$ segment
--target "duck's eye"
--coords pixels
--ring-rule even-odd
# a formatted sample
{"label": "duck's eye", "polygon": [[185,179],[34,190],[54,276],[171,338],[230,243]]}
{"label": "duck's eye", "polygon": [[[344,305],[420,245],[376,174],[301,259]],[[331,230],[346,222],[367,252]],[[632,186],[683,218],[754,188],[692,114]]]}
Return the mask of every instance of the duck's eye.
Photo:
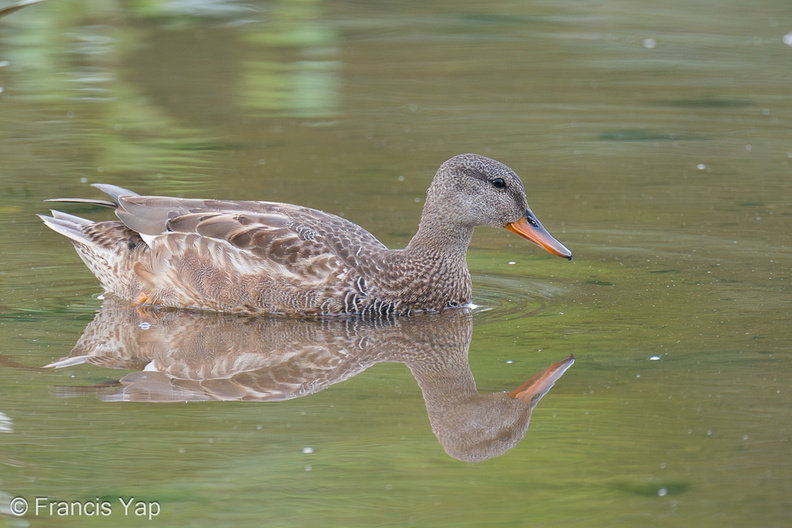
{"label": "duck's eye", "polygon": [[492,180],[491,181],[492,185],[496,187],[497,188],[505,188],[506,186],[506,182],[501,178],[496,178]]}

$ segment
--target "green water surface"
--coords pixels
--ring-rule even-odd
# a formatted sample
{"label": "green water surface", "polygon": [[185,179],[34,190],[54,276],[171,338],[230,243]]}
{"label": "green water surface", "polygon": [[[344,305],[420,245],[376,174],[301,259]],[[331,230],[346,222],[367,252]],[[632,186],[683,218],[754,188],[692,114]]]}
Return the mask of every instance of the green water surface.
{"label": "green water surface", "polygon": [[[27,7],[0,20],[0,526],[517,527],[786,527],[792,523],[792,313],[790,225],[792,214],[792,5],[786,0],[606,1],[347,1],[197,2],[52,0]],[[44,227],[34,214],[47,212],[46,197],[100,196],[86,184],[105,181],[148,194],[285,201],[319,208],[359,222],[391,247],[405,246],[417,225],[425,189],[440,162],[465,151],[500,159],[522,175],[532,209],[550,231],[576,255],[572,262],[554,258],[504,230],[480,229],[468,253],[476,304],[468,360],[481,394],[511,390],[540,369],[573,353],[578,360],[535,409],[526,438],[503,455],[473,464],[449,457],[432,431],[421,389],[404,363],[382,363],[314,395],[280,402],[197,401],[170,403],[104,401],[91,386],[110,385],[131,372],[88,363],[56,369],[41,368],[67,355],[101,307],[100,288],[64,238]],[[57,512],[60,502],[111,504],[109,515]],[[72,205],[70,213],[110,219],[108,210]],[[9,512],[13,496],[27,499],[30,510],[20,518]]]}

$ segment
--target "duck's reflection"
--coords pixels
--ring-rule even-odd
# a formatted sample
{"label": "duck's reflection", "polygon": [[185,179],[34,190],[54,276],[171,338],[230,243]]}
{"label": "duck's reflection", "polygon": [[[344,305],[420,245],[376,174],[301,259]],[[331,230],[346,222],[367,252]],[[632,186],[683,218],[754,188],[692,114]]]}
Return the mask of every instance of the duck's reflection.
{"label": "duck's reflection", "polygon": [[[313,320],[263,317],[247,318],[230,315],[135,309],[116,301],[106,301],[100,313],[88,326],[69,356],[47,366],[62,367],[88,362],[110,368],[140,370],[122,377],[119,382],[96,390],[104,400],[155,402],[213,400],[279,401],[306,396],[347,379],[382,361],[404,363],[410,370],[421,388],[433,431],[450,457],[473,462],[498,456],[517,444],[525,435],[534,406],[573,363],[573,355],[550,366],[510,392],[479,394],[468,361],[468,350],[472,335],[472,314],[458,312],[395,319],[384,322],[370,322],[354,319]],[[80,389],[59,388],[59,394],[66,396]]]}

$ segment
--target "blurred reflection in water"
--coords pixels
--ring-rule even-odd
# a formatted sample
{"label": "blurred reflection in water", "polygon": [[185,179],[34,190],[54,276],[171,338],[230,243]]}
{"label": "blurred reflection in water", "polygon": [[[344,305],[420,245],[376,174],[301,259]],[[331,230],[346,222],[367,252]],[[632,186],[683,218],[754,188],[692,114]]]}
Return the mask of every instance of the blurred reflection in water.
{"label": "blurred reflection in water", "polygon": [[111,299],[87,328],[69,356],[47,366],[64,367],[87,362],[110,368],[141,370],[122,377],[118,383],[92,387],[59,387],[56,394],[66,397],[94,390],[103,400],[159,402],[213,400],[280,401],[307,396],[356,375],[379,362],[402,362],[410,369],[422,391],[432,429],[448,454],[460,460],[479,461],[498,456],[516,445],[525,436],[533,408],[575,360],[571,356],[543,370],[512,391],[479,395],[468,361],[468,350],[472,335],[472,314],[461,312],[370,322],[354,319],[300,319],[252,317],[156,310],[141,311]]}

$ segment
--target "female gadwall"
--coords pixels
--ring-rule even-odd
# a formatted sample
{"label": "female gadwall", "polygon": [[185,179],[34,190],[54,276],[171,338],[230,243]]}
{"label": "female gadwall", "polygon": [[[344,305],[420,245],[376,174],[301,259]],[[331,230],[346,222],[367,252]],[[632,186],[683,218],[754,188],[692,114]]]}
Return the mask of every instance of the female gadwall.
{"label": "female gadwall", "polygon": [[89,203],[113,207],[120,221],[95,222],[53,210],[52,217],[41,216],[47,226],[69,238],[84,262],[109,291],[124,299],[161,306],[247,314],[348,315],[373,316],[437,311],[470,303],[471,283],[465,256],[475,226],[503,227],[559,256],[571,259],[571,252],[549,234],[529,209],[521,180],[508,166],[483,156],[466,154],[451,158],[440,166],[428,191],[417,233],[405,248],[390,250],[363,228],[338,216],[302,206],[271,202],[204,200],[139,195],[113,185],[95,184],[114,201],[83,199],[57,199],[49,201]]}

